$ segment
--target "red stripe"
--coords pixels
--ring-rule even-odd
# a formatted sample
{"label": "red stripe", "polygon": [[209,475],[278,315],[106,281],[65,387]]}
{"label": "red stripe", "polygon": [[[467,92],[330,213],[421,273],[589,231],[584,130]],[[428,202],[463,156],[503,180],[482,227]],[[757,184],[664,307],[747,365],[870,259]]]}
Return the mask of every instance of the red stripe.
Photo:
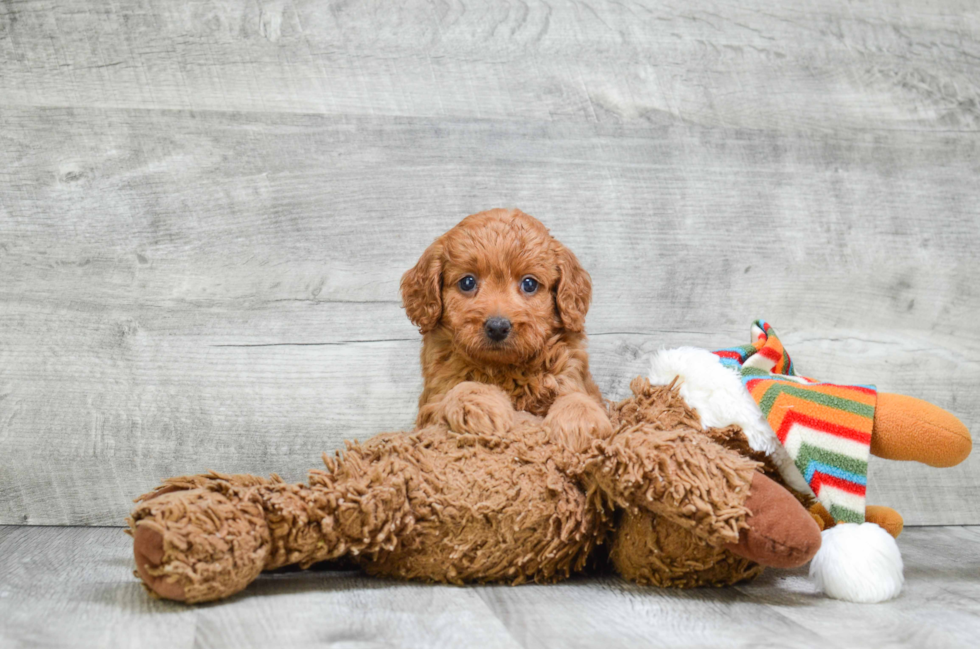
{"label": "red stripe", "polygon": [[760,348],[758,353],[773,361],[777,363],[782,360],[782,354],[771,347],[763,346],[765,347]]}
{"label": "red stripe", "polygon": [[817,418],[804,414],[797,410],[791,410],[784,415],[780,429],[776,432],[780,442],[785,443],[787,434],[794,423],[800,423],[810,428],[839,437],[852,440],[870,446],[871,434],[826,420]]}
{"label": "red stripe", "polygon": [[816,495],[819,496],[821,488],[826,484],[852,494],[864,497],[866,494],[866,487],[862,485],[820,472],[815,470],[810,483]]}
{"label": "red stripe", "polygon": [[728,358],[741,361],[742,354],[736,351],[719,350],[712,353],[718,356],[724,358]]}

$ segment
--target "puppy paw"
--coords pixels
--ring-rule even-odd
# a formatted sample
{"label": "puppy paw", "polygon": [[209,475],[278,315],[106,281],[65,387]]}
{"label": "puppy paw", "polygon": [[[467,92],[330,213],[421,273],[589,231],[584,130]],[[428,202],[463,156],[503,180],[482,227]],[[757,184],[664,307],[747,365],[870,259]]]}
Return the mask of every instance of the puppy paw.
{"label": "puppy paw", "polygon": [[515,412],[510,400],[502,390],[495,386],[471,381],[459,383],[445,394],[441,402],[442,414],[450,429],[457,433],[479,435],[501,435],[513,426]]}
{"label": "puppy paw", "polygon": [[558,398],[552,405],[545,419],[545,423],[550,429],[553,441],[564,445],[568,448],[577,452],[585,451],[594,439],[606,439],[612,436],[613,430],[608,416],[603,407],[591,397],[581,393],[571,393]]}

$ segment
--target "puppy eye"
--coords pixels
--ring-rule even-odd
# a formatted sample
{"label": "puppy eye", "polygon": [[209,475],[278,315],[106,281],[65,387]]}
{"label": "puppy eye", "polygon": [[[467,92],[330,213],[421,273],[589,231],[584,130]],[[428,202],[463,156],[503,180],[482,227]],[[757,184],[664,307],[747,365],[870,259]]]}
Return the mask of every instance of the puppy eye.
{"label": "puppy eye", "polygon": [[462,292],[467,293],[472,292],[476,287],[477,283],[476,278],[472,275],[467,275],[462,278],[457,283],[459,288]]}
{"label": "puppy eye", "polygon": [[539,286],[539,282],[534,278],[530,276],[525,276],[521,281],[521,289],[524,293],[529,294],[535,293]]}

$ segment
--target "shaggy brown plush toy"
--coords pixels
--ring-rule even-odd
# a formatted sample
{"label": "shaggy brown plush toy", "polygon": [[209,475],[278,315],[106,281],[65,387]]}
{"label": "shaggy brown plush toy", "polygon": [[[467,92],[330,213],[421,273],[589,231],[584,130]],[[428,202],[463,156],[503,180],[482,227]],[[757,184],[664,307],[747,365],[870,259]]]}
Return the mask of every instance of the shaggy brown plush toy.
{"label": "shaggy brown plush toy", "polygon": [[758,574],[761,564],[790,567],[806,563],[820,546],[819,528],[792,494],[763,475],[766,464],[753,456],[738,428],[705,429],[673,385],[653,386],[639,378],[633,382],[633,397],[610,408],[615,431],[610,438],[593,440],[584,452],[566,447],[537,416],[515,411],[505,393],[495,386],[465,382],[450,391],[428,425],[411,433],[385,433],[325,460],[326,471],[312,471],[308,486],[244,475],[209,474],[170,479],[140,500],[129,521],[139,576],[151,591],[165,598],[193,602],[219,599],[242,590],[264,570],[349,557],[371,574],[444,582],[552,582],[584,569],[611,533],[611,562],[623,576],[645,583],[681,586],[729,584]]}
{"label": "shaggy brown plush toy", "polygon": [[633,380],[631,398],[606,408],[589,371],[584,325],[592,283],[572,252],[553,239],[541,223],[517,210],[493,210],[471,216],[434,241],[400,285],[407,314],[424,335],[421,355],[424,384],[414,431],[379,435],[326,461],[326,471],[312,471],[308,484],[286,484],[279,479],[211,474],[170,479],[140,500],[129,521],[139,577],[158,596],[191,602],[219,599],[241,590],[264,570],[348,557],[372,574],[455,583],[555,581],[585,568],[603,545],[614,568],[630,580],[662,586],[724,585],[751,578],[764,566],[793,567],[808,562],[821,546],[821,528],[846,523],[824,532],[835,552],[817,555],[818,579],[828,594],[857,601],[881,601],[901,589],[901,559],[893,540],[873,520],[897,534],[902,522],[896,511],[864,507],[864,488],[868,453],[949,467],[965,458],[973,443],[960,421],[933,406],[895,395],[877,395],[872,388],[818,383],[798,376],[772,329],[760,321],[752,344],[712,354],[703,350],[666,350],[652,359],[650,378]]}
{"label": "shaggy brown plush toy", "polygon": [[[220,598],[241,590],[263,570],[348,557],[371,573],[444,582],[557,580],[584,568],[612,528],[620,529],[611,557],[624,576],[662,584],[728,583],[752,574],[758,564],[793,567],[809,561],[821,543],[818,525],[790,493],[756,470],[761,464],[747,455],[735,429],[705,430],[675,388],[637,384],[635,397],[607,412],[589,369],[583,322],[591,299],[591,280],[572,252],[555,240],[540,222],[519,210],[497,209],[469,216],[434,241],[401,280],[405,312],[423,335],[421,358],[424,386],[413,432],[382,434],[327,461],[326,471],[313,471],[307,486],[248,476],[202,475],[172,479],[141,499],[129,521],[139,577],[158,596],[194,602]],[[616,528],[615,512],[635,513]]]}

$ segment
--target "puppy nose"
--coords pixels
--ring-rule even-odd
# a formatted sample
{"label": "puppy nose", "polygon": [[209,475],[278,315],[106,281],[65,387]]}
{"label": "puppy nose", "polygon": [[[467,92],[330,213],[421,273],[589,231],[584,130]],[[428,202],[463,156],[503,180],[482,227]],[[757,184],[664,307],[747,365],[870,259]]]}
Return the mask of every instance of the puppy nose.
{"label": "puppy nose", "polygon": [[507,338],[511,329],[511,323],[508,319],[500,317],[491,317],[485,321],[484,329],[487,337],[496,342],[500,342]]}

